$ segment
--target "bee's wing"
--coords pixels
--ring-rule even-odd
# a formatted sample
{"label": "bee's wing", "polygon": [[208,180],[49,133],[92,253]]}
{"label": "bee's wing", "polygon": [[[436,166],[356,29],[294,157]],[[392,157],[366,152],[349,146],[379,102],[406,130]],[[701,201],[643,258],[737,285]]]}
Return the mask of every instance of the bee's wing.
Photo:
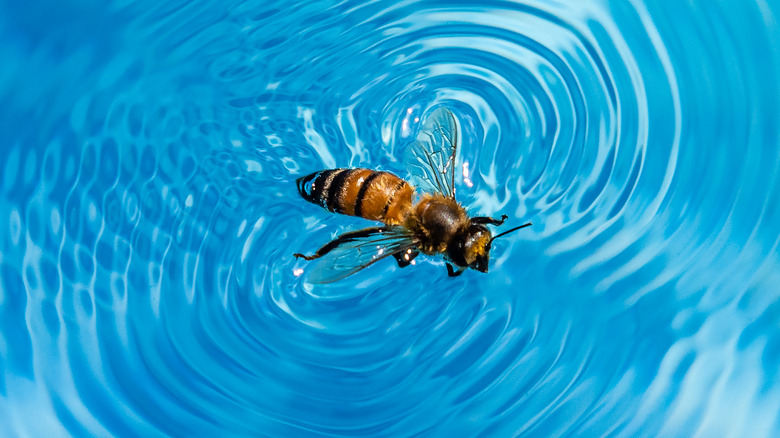
{"label": "bee's wing", "polygon": [[368,228],[343,234],[317,251],[322,254],[317,263],[311,270],[309,274],[309,282],[314,283],[330,283],[344,278],[384,258],[410,249],[416,246],[417,242],[409,230],[399,226],[385,226]]}
{"label": "bee's wing", "polygon": [[407,148],[405,155],[405,161],[407,168],[411,174],[410,182],[424,192],[433,193],[440,193],[449,197],[454,198],[455,163],[459,137],[457,122],[452,112],[442,107],[430,114],[421,129],[414,143]]}

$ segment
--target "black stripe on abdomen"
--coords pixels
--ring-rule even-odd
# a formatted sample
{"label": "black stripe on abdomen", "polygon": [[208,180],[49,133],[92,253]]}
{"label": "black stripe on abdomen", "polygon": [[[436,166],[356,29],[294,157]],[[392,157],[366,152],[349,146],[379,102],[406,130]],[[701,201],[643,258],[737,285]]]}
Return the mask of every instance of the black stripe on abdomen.
{"label": "black stripe on abdomen", "polygon": [[346,169],[333,169],[331,170],[325,170],[317,172],[311,174],[297,179],[296,182],[299,193],[306,201],[328,208],[328,200],[333,178],[342,172]]}
{"label": "black stripe on abdomen", "polygon": [[342,213],[344,209],[341,203],[342,190],[347,178],[356,169],[338,169],[336,174],[332,177],[332,181],[327,185],[327,194],[324,194],[326,198],[326,205],[329,210],[333,212]]}
{"label": "black stripe on abdomen", "polygon": [[356,203],[354,211],[355,211],[354,215],[362,218],[362,204],[367,191],[373,180],[383,172],[374,171],[372,174],[365,179],[357,194]]}
{"label": "black stripe on abdomen", "polygon": [[391,194],[389,195],[386,203],[383,210],[382,217],[385,217],[390,207],[391,206],[395,196],[400,189],[406,184],[406,181],[402,180],[396,185],[396,186]]}

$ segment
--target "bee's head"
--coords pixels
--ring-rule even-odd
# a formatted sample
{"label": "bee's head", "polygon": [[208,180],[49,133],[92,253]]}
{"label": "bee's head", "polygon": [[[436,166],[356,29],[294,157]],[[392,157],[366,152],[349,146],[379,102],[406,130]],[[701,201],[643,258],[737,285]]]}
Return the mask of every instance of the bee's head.
{"label": "bee's head", "polygon": [[451,262],[460,267],[468,267],[483,272],[487,272],[489,263],[489,255],[492,239],[490,231],[485,225],[472,223],[464,230],[454,236],[452,242],[448,246],[447,255]]}
{"label": "bee's head", "polygon": [[508,230],[493,237],[489,229],[483,224],[472,222],[466,229],[456,234],[448,246],[447,253],[447,257],[451,262],[460,267],[464,268],[468,267],[484,273],[488,272],[490,253],[492,242],[497,238],[531,225],[531,223],[527,223],[523,225]]}

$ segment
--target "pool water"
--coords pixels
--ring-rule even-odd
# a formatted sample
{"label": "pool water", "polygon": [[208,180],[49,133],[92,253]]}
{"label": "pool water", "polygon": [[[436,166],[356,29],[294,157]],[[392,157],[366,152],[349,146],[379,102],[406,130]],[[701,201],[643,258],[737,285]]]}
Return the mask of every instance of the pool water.
{"label": "pool water", "polygon": [[[771,0],[706,2],[600,1],[220,1],[36,1],[0,3],[0,340],[0,436],[589,436],[770,437],[780,435],[780,121],[780,3]],[[457,197],[472,215],[510,216],[505,226],[534,225],[495,241],[489,271],[449,278],[442,259],[420,256],[415,265],[400,270],[390,258],[333,284],[313,284],[306,280],[312,265],[291,255],[312,252],[340,233],[373,225],[367,220],[330,213],[301,199],[294,184],[297,177],[331,167],[368,167],[408,177],[402,157],[428,115],[442,105],[454,111],[461,129]]]}

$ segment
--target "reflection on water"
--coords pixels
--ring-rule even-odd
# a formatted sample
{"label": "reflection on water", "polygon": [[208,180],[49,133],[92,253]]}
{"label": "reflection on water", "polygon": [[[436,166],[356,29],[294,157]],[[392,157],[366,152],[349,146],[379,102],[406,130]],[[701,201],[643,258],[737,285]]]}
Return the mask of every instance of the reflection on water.
{"label": "reflection on water", "polygon": [[[37,2],[0,6],[0,136],[3,140],[0,187],[0,431],[7,436],[29,435],[476,436],[774,436],[780,433],[780,397],[777,286],[780,282],[779,92],[775,84],[780,64],[777,7],[769,2],[659,5],[635,2],[481,2],[450,4],[433,1],[391,3],[273,2]],[[532,221],[535,226],[495,242],[490,273],[448,278],[439,260],[427,259],[401,271],[390,261],[330,285],[309,285],[292,253],[311,251],[340,231],[367,226],[364,220],[329,214],[297,198],[294,179],[325,167],[362,166],[405,174],[400,158],[426,115],[439,104],[454,109],[462,129],[461,168],[466,176],[457,194],[473,215],[510,214],[509,224]]]}

